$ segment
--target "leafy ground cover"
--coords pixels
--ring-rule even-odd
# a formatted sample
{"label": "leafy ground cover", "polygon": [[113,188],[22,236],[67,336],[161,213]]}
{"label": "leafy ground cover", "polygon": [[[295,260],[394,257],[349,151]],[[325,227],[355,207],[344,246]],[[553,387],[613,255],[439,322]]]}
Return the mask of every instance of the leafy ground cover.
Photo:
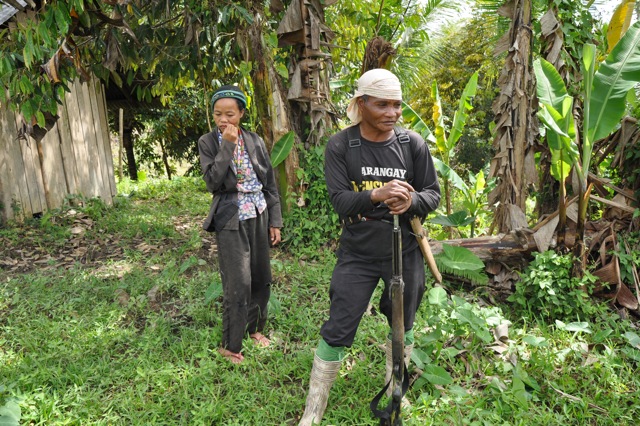
{"label": "leafy ground cover", "polygon": [[[211,201],[200,179],[182,178],[174,180],[121,185],[116,205],[108,208],[96,200],[70,200],[70,206],[20,225],[9,225],[0,230],[0,424],[47,425],[295,425],[302,414],[307,384],[319,327],[328,314],[328,287],[334,259],[330,252],[319,252],[315,258],[280,249],[273,250],[274,280],[268,333],[274,344],[263,349],[246,340],[244,365],[233,366],[217,354],[221,330],[221,283],[217,272],[215,239],[199,227]],[[467,294],[454,283],[429,289],[419,313],[409,398],[412,406],[404,408],[405,425],[609,425],[634,424],[640,413],[638,365],[640,361],[640,341],[636,324],[597,302],[585,309],[565,311],[554,305],[556,316],[550,320],[538,303],[518,304],[525,292],[517,292],[511,305],[491,306],[482,299],[482,288]],[[332,391],[323,425],[377,425],[369,410],[369,402],[383,386],[384,356],[380,346],[388,327],[374,304],[364,320]]]}

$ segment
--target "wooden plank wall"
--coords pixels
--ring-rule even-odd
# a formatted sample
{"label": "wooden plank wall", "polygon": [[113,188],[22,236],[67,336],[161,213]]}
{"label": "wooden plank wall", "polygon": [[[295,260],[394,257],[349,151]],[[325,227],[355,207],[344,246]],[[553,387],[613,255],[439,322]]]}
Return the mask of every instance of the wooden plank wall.
{"label": "wooden plank wall", "polygon": [[101,83],[95,78],[88,82],[74,81],[70,93],[66,94],[58,113],[59,119],[40,142],[32,138],[18,139],[15,113],[2,101],[0,105],[0,218],[4,221],[15,219],[21,220],[50,209],[60,208],[70,194],[88,198],[100,197],[108,206],[112,204],[116,188],[104,92]]}

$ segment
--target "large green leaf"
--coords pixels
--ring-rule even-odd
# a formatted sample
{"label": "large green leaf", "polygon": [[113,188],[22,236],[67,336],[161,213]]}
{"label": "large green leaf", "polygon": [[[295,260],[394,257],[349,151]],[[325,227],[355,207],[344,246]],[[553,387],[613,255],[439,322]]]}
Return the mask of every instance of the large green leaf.
{"label": "large green leaf", "polygon": [[548,144],[551,149],[561,149],[563,145],[560,139],[549,139],[549,133],[550,132],[560,137],[569,138],[568,134],[563,130],[558,122],[562,118],[559,112],[551,105],[541,102],[540,103],[540,109],[537,114],[539,119],[548,130],[547,134]]}
{"label": "large green leaf", "polygon": [[564,150],[551,150],[551,167],[550,172],[553,177],[560,182],[564,182],[569,175],[570,170],[573,163],[573,161],[567,158],[567,156]]}
{"label": "large green leaf", "polygon": [[295,140],[295,134],[292,130],[283,136],[275,143],[271,152],[271,163],[274,168],[284,161],[289,154],[294,144]]}
{"label": "large green leaf", "polygon": [[483,170],[479,170],[479,172],[474,176],[473,176],[470,171],[469,175],[470,177],[470,182],[472,182],[472,186],[473,186],[472,190],[475,194],[479,194],[483,192],[486,186],[486,182]]}
{"label": "large green leaf", "polygon": [[472,106],[470,102],[471,98],[476,95],[477,88],[478,72],[476,71],[471,77],[467,83],[459,101],[458,111],[454,114],[453,125],[446,144],[448,151],[451,151],[455,146],[462,134],[468,117],[467,111],[472,109]]}
{"label": "large green leaf", "polygon": [[[562,130],[565,135],[571,139],[575,138],[575,127],[573,117],[573,100],[567,92],[563,79],[553,65],[544,59],[537,59],[533,65],[537,83],[537,94],[541,105],[546,107],[552,115],[554,120]],[[552,125],[551,123],[546,123],[548,127]],[[557,111],[557,115],[552,111]]]}
{"label": "large green leaf", "polygon": [[431,223],[438,224],[443,226],[452,227],[461,227],[466,226],[473,222],[475,218],[468,216],[467,211],[463,210],[456,212],[449,215],[448,216],[438,215],[428,221]]}
{"label": "large green leaf", "polygon": [[0,406],[0,426],[19,426],[20,422],[21,414],[21,410],[19,405],[11,398],[2,406]]}
{"label": "large green leaf", "polygon": [[402,115],[404,124],[410,129],[418,133],[422,136],[425,141],[431,142],[435,142],[435,138],[431,131],[423,120],[408,104],[403,101],[402,104]]}
{"label": "large green leaf", "polygon": [[489,279],[484,271],[484,263],[472,252],[464,247],[442,244],[442,252],[434,257],[439,270],[444,274],[450,274],[468,279],[474,283],[480,285],[486,285]]}
{"label": "large green leaf", "polygon": [[593,142],[608,136],[618,124],[625,111],[625,99],[628,92],[640,79],[640,20],[630,27],[595,74],[590,99],[585,99],[589,104],[589,110],[587,133],[588,139]]}
{"label": "large green leaf", "polygon": [[557,180],[563,182],[568,176],[572,165],[579,163],[580,155],[575,139],[576,134],[573,113],[573,100],[568,94],[563,80],[553,65],[544,59],[537,59],[533,64],[537,82],[537,90],[540,106],[537,116],[547,129],[546,137],[552,156],[551,174]]}
{"label": "large green leaf", "polygon": [[467,269],[472,270],[480,270],[484,268],[484,263],[471,251],[463,247],[457,246],[453,246],[446,244],[442,244],[443,254],[445,258],[449,260],[448,265],[453,268],[461,270]]}
{"label": "large green leaf", "polygon": [[446,291],[441,287],[432,287],[428,292],[428,300],[429,304],[434,305],[438,305],[445,306],[448,299]]}
{"label": "large green leaf", "polygon": [[468,191],[468,186],[460,176],[451,168],[441,160],[434,157],[433,159],[434,165],[437,171],[441,176],[443,178],[451,182],[454,187],[464,192]]}
{"label": "large green leaf", "polygon": [[564,98],[568,96],[567,90],[564,81],[554,66],[549,62],[543,59],[538,59],[534,61],[533,66],[536,77],[537,84],[536,87],[538,99],[543,103],[553,106],[556,110],[560,111],[562,110],[561,106]]}
{"label": "large green leaf", "polygon": [[430,383],[440,385],[447,385],[453,383],[453,380],[448,372],[443,368],[433,364],[425,366],[422,377],[425,377]]}

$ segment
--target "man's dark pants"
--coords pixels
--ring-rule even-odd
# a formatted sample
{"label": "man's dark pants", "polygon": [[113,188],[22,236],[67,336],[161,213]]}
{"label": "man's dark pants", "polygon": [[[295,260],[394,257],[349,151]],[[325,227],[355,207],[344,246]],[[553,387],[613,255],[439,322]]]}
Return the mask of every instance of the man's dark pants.
{"label": "man's dark pants", "polygon": [[[392,268],[391,259],[384,261],[369,261],[340,249],[337,251],[338,260],[333,272],[330,288],[330,316],[328,320],[322,327],[320,333],[327,344],[334,347],[344,346],[348,347],[352,345],[360,321],[367,308],[373,293],[381,278],[385,282],[385,287],[380,300],[380,310],[387,318],[391,327],[391,301],[389,293],[389,287],[392,274]],[[420,249],[416,249],[404,254],[402,259],[404,288],[404,313],[405,331],[410,330],[413,326],[415,315],[423,296],[425,289],[425,267]]]}

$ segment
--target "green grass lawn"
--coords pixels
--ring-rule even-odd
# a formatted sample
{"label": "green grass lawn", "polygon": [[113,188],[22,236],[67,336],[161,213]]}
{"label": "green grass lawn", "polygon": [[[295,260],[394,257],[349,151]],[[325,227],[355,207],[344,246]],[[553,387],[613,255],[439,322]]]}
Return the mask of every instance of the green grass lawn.
{"label": "green grass lawn", "polygon": [[[328,251],[304,260],[282,248],[272,251],[274,279],[267,332],[274,345],[263,349],[246,340],[244,351],[246,362],[233,367],[217,353],[221,332],[221,284],[217,270],[214,238],[200,227],[211,200],[199,179],[181,179],[122,185],[114,208],[93,200],[0,230],[0,408],[0,425],[9,425],[19,406],[20,425],[295,425],[302,414],[310,369],[320,326],[328,314],[328,287],[335,256]],[[490,306],[483,302],[480,291],[465,295],[455,283],[445,283],[445,289],[429,289],[419,313],[416,328],[416,348],[411,369],[413,382],[403,416],[405,425],[635,425],[640,414],[639,384],[640,339],[635,325],[603,305],[596,318],[546,324],[509,306]],[[384,317],[373,310],[364,320],[332,391],[323,425],[378,425],[369,410],[369,402],[383,386],[384,358],[380,345],[388,331]],[[509,328],[508,338],[497,341],[492,331],[499,325]]]}

